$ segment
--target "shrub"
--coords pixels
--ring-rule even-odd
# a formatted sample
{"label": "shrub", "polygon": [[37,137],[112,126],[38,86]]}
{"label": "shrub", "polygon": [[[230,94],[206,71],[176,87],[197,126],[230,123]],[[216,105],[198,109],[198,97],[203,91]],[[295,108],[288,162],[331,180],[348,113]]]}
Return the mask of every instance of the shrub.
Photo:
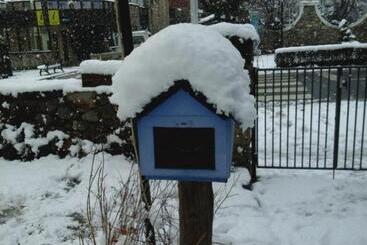
{"label": "shrub", "polygon": [[312,66],[316,65],[321,66],[348,65],[361,65],[367,63],[367,44],[363,44],[356,42],[348,43],[328,45],[308,46],[300,47],[280,48],[275,51],[275,61],[278,67]]}

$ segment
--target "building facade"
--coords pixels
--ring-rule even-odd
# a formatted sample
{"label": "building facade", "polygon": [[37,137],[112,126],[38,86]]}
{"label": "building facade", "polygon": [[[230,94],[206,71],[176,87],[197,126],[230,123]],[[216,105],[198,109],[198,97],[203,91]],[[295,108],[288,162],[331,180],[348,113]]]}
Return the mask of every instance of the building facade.
{"label": "building facade", "polygon": [[[115,17],[116,15],[113,1],[107,0],[77,1],[65,0],[49,1],[41,0],[13,1],[10,0],[6,1],[0,1],[0,35],[3,39],[9,50],[9,56],[15,69],[22,69],[33,68],[41,64],[62,63],[66,65],[72,65],[89,58],[90,53],[107,52],[113,47],[118,45],[118,37]],[[131,22],[133,30],[147,29],[148,25],[148,13],[146,9],[144,0],[131,0],[130,4]]]}

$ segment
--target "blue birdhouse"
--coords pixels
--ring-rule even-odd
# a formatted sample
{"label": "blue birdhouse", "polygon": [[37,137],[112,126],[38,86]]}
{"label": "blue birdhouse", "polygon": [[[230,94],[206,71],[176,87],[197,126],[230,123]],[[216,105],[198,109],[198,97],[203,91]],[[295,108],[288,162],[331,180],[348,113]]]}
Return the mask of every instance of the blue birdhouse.
{"label": "blue birdhouse", "polygon": [[205,95],[199,92],[195,92],[188,81],[178,81],[166,91],[162,93],[145,106],[143,111],[137,115],[134,121],[134,126],[136,134],[137,148],[139,156],[140,171],[143,176],[148,179],[159,179],[189,181],[199,181],[208,182],[213,181],[226,182],[229,177],[232,157],[234,134],[234,120],[229,116],[217,114],[215,106],[208,103]]}

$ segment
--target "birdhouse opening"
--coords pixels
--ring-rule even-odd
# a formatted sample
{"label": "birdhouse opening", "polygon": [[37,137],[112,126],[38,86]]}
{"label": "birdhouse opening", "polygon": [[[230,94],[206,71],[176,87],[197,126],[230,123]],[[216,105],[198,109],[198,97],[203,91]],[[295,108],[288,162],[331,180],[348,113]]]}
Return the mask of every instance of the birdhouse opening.
{"label": "birdhouse opening", "polygon": [[214,128],[178,128],[154,127],[153,133],[154,141],[155,165],[156,168],[167,169],[202,169],[215,170],[215,132]]}

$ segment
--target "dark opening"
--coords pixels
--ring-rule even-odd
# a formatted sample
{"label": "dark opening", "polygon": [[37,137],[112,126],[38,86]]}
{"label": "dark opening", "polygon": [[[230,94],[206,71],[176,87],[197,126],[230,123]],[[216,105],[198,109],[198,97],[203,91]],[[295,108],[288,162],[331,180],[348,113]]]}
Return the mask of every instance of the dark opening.
{"label": "dark opening", "polygon": [[155,168],[172,169],[206,169],[215,170],[215,132],[214,128],[172,128],[154,127],[154,141],[155,163]]}

